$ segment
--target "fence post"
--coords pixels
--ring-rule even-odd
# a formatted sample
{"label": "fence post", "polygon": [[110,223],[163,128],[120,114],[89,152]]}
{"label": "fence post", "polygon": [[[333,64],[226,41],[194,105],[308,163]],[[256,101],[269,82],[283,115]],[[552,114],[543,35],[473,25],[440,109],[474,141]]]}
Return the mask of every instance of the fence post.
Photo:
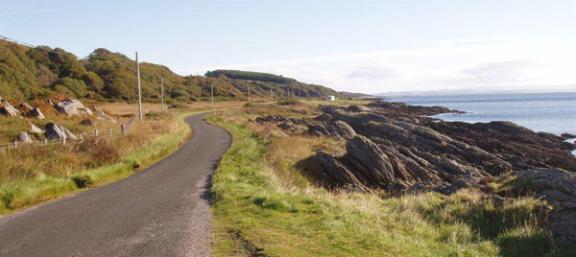
{"label": "fence post", "polygon": [[98,137],[99,136],[99,132],[98,129],[95,129],[94,132],[95,137]]}
{"label": "fence post", "polygon": [[46,137],[44,140],[44,145],[48,145],[48,140]]}

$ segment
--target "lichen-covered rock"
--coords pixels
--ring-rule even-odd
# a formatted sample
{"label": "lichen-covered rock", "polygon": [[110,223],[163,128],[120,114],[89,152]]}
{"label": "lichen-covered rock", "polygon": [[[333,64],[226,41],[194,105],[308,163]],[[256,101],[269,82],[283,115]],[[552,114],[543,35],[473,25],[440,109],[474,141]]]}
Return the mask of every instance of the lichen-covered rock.
{"label": "lichen-covered rock", "polygon": [[93,115],[93,112],[88,108],[83,105],[79,100],[75,99],[68,99],[61,101],[54,105],[57,110],[69,116],[89,115]]}

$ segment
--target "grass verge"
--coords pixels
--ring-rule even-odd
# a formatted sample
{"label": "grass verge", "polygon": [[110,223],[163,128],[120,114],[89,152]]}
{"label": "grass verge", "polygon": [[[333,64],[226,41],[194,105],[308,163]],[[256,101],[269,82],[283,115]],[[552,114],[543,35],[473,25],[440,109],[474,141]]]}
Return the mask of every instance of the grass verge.
{"label": "grass verge", "polygon": [[135,148],[131,150],[118,162],[100,167],[86,170],[74,173],[73,176],[49,176],[43,175],[37,176],[32,179],[23,179],[0,184],[0,215],[7,214],[19,209],[53,199],[61,197],[67,194],[81,189],[75,184],[73,178],[78,177],[85,177],[90,178],[90,182],[92,186],[96,186],[101,185],[127,177],[134,173],[136,165],[140,169],[147,167],[169,155],[179,147],[191,134],[191,130],[185,121],[185,118],[193,114],[190,112],[178,114],[175,120],[175,123],[168,133],[163,134],[151,140],[140,147]]}
{"label": "grass verge", "polygon": [[[273,139],[265,142],[244,123],[235,121],[222,116],[211,116],[209,121],[228,130],[233,137],[233,143],[222,159],[213,180],[212,186],[214,239],[213,255],[218,256],[451,256],[575,256],[573,251],[555,246],[540,223],[541,210],[546,207],[544,202],[531,198],[521,198],[500,202],[485,198],[480,192],[467,190],[448,196],[432,193],[394,197],[383,197],[378,193],[330,192],[310,185],[288,186],[274,166],[290,166],[292,165],[270,165],[268,153],[275,143]],[[292,138],[293,145],[283,147],[284,152],[289,152],[304,141]],[[238,112],[234,116],[238,120]]]}

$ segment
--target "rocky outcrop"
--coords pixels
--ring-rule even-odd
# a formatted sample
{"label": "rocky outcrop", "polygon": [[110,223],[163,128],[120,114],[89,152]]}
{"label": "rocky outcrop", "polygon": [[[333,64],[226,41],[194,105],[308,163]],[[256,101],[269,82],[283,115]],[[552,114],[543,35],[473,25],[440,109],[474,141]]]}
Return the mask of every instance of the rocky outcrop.
{"label": "rocky outcrop", "polygon": [[83,105],[79,100],[75,99],[66,99],[55,104],[54,107],[59,111],[69,116],[89,115],[93,115],[93,111]]}
{"label": "rocky outcrop", "polygon": [[267,115],[259,117],[258,117],[254,120],[259,123],[271,122],[275,123],[282,122],[286,121],[288,119],[284,116],[280,115]]}
{"label": "rocky outcrop", "polygon": [[462,188],[476,188],[489,193],[488,183],[511,174],[515,177],[514,195],[530,195],[545,199],[554,207],[547,217],[547,226],[556,240],[570,244],[576,244],[576,159],[570,154],[576,147],[573,143],[565,142],[574,135],[565,134],[561,136],[546,133],[538,133],[510,122],[471,123],[455,122],[445,122],[428,116],[450,111],[442,107],[420,107],[394,103],[377,102],[363,108],[355,107],[320,106],[321,114],[313,118],[274,118],[279,127],[290,133],[337,137],[346,141],[344,154],[334,155],[321,151],[297,164],[298,168],[314,183],[330,189],[362,190],[381,189],[393,194],[398,194],[425,191],[435,191],[446,194],[451,194]]}
{"label": "rocky outcrop", "polygon": [[452,193],[460,188],[471,187],[484,188],[488,182],[503,174],[534,168],[560,168],[571,171],[576,171],[576,159],[570,155],[570,150],[574,149],[574,145],[565,143],[563,138],[551,134],[537,133],[509,122],[499,122],[471,124],[459,122],[446,122],[434,119],[427,116],[453,110],[442,107],[417,107],[396,103],[375,102],[367,107],[353,107],[320,106],[321,114],[314,118],[266,117],[259,122],[273,122],[289,133],[293,133],[336,137],[346,141],[346,155],[329,157],[327,152],[321,152],[298,164],[308,177],[317,183],[330,188],[344,187],[349,188],[378,188],[397,193],[430,190],[446,193]]}
{"label": "rocky outcrop", "polygon": [[528,194],[532,195],[536,195],[545,199],[554,207],[548,218],[547,225],[556,239],[566,243],[576,243],[576,174],[572,172],[556,169],[529,169],[531,170],[519,171],[516,175],[516,179],[512,187],[513,193],[524,195]]}
{"label": "rocky outcrop", "polygon": [[5,101],[2,101],[2,106],[0,109],[0,113],[6,115],[6,116],[15,117],[20,116],[20,111],[18,110],[7,101],[3,100]]}
{"label": "rocky outcrop", "polygon": [[450,109],[445,107],[439,106],[428,107],[420,106],[409,105],[404,103],[383,101],[375,101],[367,105],[374,110],[376,110],[383,114],[390,115],[399,115],[422,116],[430,116],[445,113],[463,113],[465,112]]}
{"label": "rocky outcrop", "polygon": [[71,139],[77,139],[77,137],[71,132],[67,129],[60,125],[53,123],[48,123],[45,128],[45,135],[48,140],[52,140]]}

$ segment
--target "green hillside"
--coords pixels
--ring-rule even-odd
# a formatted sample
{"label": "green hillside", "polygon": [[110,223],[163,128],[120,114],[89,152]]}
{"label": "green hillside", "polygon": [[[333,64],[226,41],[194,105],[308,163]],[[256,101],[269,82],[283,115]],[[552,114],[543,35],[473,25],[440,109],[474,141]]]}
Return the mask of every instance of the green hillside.
{"label": "green hillside", "polygon": [[[42,46],[33,48],[16,44],[8,41],[0,40],[0,96],[17,100],[30,99],[59,95],[100,100],[111,99],[133,100],[138,96],[135,89],[136,81],[136,67],[133,60],[124,55],[100,48],[91,53],[88,57],[82,59],[60,48],[53,48]],[[315,97],[338,94],[333,90],[325,87],[299,82],[293,79],[271,74],[241,71],[218,70],[209,72],[204,76],[181,76],[171,71],[168,67],[150,63],[141,63],[141,83],[143,91],[143,98],[149,101],[159,98],[159,87],[161,78],[164,79],[166,96],[174,100],[183,101],[193,101],[210,96],[210,85],[214,85],[214,93],[216,97],[227,98],[245,98],[249,90],[252,96],[269,96],[273,90],[275,96],[288,96]]]}
{"label": "green hillside", "polygon": [[269,95],[272,89],[276,94],[283,95],[297,96],[318,97],[338,94],[333,90],[322,86],[310,84],[302,83],[294,79],[284,77],[272,74],[255,72],[232,70],[214,70],[216,71],[207,72],[205,77],[212,78],[229,79],[231,83],[244,92],[247,90],[247,86],[251,87],[252,92],[259,95]]}

